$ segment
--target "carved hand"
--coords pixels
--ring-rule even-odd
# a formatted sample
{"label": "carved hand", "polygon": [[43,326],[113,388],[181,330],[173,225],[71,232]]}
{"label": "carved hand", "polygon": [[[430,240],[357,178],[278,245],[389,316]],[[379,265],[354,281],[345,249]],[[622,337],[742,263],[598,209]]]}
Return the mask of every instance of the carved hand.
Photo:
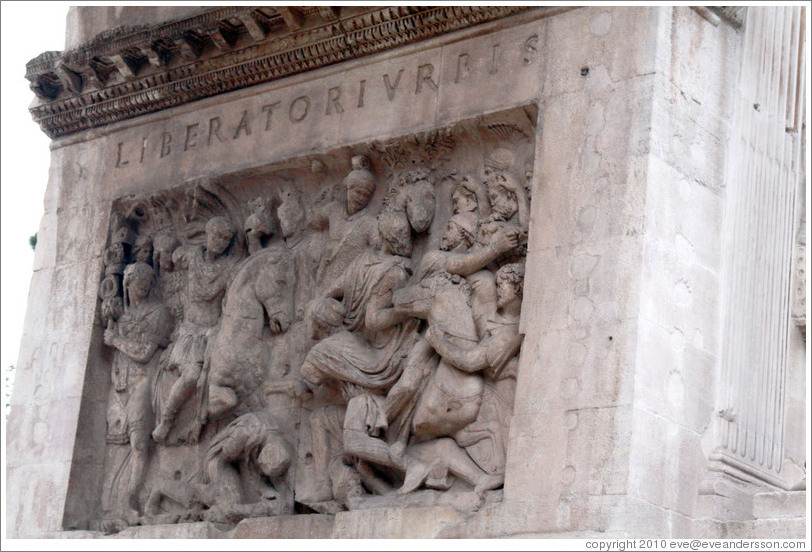
{"label": "carved hand", "polygon": [[512,228],[506,228],[494,234],[490,244],[494,251],[500,254],[510,251],[518,247],[519,242],[517,229]]}
{"label": "carved hand", "polygon": [[282,315],[271,317],[269,321],[270,330],[272,334],[278,334],[283,332],[289,327],[289,323],[286,316]]}
{"label": "carved hand", "polygon": [[519,192],[519,183],[511,175],[503,173],[497,177],[504,187],[506,189],[515,193]]}
{"label": "carved hand", "polygon": [[397,441],[390,446],[388,455],[390,459],[397,464],[403,463],[403,457],[405,453],[406,443],[399,441]]}
{"label": "carved hand", "polygon": [[299,379],[290,380],[273,382],[265,382],[262,388],[264,393],[269,396],[273,394],[286,394],[294,398],[300,399],[305,396],[308,392],[311,392],[305,381]]}
{"label": "carved hand", "polygon": [[308,386],[307,386],[306,382],[300,379],[296,379],[290,382],[288,390],[288,394],[294,398],[298,399],[302,399],[307,394],[312,392]]}
{"label": "carved hand", "polygon": [[115,329],[111,328],[104,329],[104,341],[105,345],[112,347],[116,347],[115,342],[116,344],[117,333]]}
{"label": "carved hand", "polygon": [[428,342],[433,348],[437,349],[444,340],[445,332],[440,325],[435,324],[428,327],[426,332],[425,337]]}

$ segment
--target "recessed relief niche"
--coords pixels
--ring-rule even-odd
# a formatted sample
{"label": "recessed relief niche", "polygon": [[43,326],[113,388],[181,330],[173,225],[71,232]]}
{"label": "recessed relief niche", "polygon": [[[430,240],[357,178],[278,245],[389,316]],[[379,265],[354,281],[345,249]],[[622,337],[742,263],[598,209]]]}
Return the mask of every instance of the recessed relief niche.
{"label": "recessed relief niche", "polygon": [[121,198],[114,203],[99,292],[99,357],[110,389],[105,407],[104,470],[99,524],[109,532],[138,525],[207,521],[232,526],[244,518],[363,509],[450,505],[463,513],[502,499],[509,429],[523,336],[519,332],[531,196],[530,187],[536,129],[536,109],[532,105],[417,134],[334,149],[244,171],[185,182],[151,194]]}

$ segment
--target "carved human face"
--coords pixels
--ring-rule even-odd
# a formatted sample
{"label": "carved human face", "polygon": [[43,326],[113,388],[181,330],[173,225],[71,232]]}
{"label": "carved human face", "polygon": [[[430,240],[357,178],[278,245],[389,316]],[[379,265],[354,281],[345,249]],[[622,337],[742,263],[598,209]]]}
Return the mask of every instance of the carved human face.
{"label": "carved human face", "polygon": [[503,185],[504,177],[495,173],[488,182],[488,195],[491,205],[492,212],[500,220],[509,220],[518,210],[518,206],[517,201],[513,193],[506,189]]}
{"label": "carved human face", "polygon": [[454,213],[468,212],[472,212],[477,209],[478,206],[476,198],[471,192],[463,188],[459,187],[452,192],[452,199],[454,206]]}
{"label": "carved human face", "polygon": [[379,218],[379,230],[386,251],[391,254],[407,257],[411,256],[412,251],[411,228],[405,214],[399,213]]}
{"label": "carved human face", "polygon": [[172,255],[178,244],[175,240],[165,236],[159,236],[154,243],[154,248],[153,259],[156,270],[163,271],[172,271],[173,269]]}
{"label": "carved human face", "polygon": [[159,248],[154,251],[154,260],[156,268],[160,270],[172,270],[172,252],[167,249]]}
{"label": "carved human face", "polygon": [[347,187],[347,209],[348,215],[352,215],[358,212],[365,207],[366,207],[370,200],[373,192],[363,185],[352,184]]}
{"label": "carved human face", "polygon": [[290,237],[304,226],[305,214],[301,203],[296,199],[292,197],[286,199],[278,208],[277,213],[279,220],[281,230],[283,237]]}
{"label": "carved human face", "polygon": [[151,263],[153,256],[153,244],[149,241],[142,242],[136,243],[135,250],[135,260],[138,262],[142,262]]}
{"label": "carved human face", "polygon": [[412,245],[411,236],[409,231],[409,227],[404,228],[400,228],[395,232],[385,238],[386,243],[391,254],[406,257],[411,256],[412,250]]}
{"label": "carved human face", "polygon": [[497,308],[502,309],[513,302],[521,299],[518,293],[517,284],[512,281],[511,278],[499,273],[496,278]]}
{"label": "carved human face", "polygon": [[234,236],[233,230],[222,224],[211,224],[207,229],[207,248],[212,255],[218,256],[224,253],[228,248]]}
{"label": "carved human face", "polygon": [[131,302],[138,302],[146,298],[152,285],[152,275],[147,272],[135,271],[128,275],[127,283],[128,289],[128,294]]}
{"label": "carved human face", "polygon": [[450,220],[447,225],[446,230],[442,237],[440,249],[444,251],[451,251],[464,242],[464,233],[457,223],[452,220]]}

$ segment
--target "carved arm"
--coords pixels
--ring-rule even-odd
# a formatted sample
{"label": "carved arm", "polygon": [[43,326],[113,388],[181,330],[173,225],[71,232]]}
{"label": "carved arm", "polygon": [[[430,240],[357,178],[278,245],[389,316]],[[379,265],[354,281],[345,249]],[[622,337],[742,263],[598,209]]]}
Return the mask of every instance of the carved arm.
{"label": "carved arm", "polygon": [[445,267],[448,272],[463,276],[467,276],[483,268],[502,254],[514,249],[518,246],[518,233],[514,230],[508,229],[495,233],[487,247],[464,254],[453,254],[449,256]]}
{"label": "carved arm", "polygon": [[474,373],[483,370],[489,366],[488,357],[486,353],[486,346],[478,345],[468,348],[463,348],[456,345],[448,340],[443,329],[436,325],[429,327],[425,335],[426,339],[444,360],[456,368],[469,373]]}
{"label": "carved arm", "polygon": [[525,230],[529,228],[529,203],[525,188],[510,175],[505,175],[504,185],[516,195],[518,210],[518,221],[521,228]]}
{"label": "carved arm", "polygon": [[365,326],[372,331],[380,331],[395,325],[404,320],[407,316],[399,310],[392,306],[392,299],[393,291],[401,286],[406,280],[405,274],[399,270],[389,270],[378,285],[379,292],[371,296],[366,307],[365,320]]}
{"label": "carved arm", "polygon": [[112,329],[106,329],[104,333],[104,342],[109,346],[116,348],[137,362],[142,364],[146,363],[151,359],[158,347],[157,343],[153,342],[149,342],[143,343],[120,336]]}

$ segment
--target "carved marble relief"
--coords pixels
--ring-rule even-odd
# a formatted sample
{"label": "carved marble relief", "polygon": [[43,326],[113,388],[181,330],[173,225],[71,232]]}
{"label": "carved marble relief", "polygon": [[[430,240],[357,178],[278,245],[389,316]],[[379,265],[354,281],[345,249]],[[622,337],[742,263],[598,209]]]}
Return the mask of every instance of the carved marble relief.
{"label": "carved marble relief", "polygon": [[107,417],[107,445],[102,527],[113,532],[129,525],[206,520],[231,525],[247,517],[300,513],[333,513],[346,509],[446,504],[468,511],[500,499],[522,337],[519,332],[526,254],[536,113],[534,108],[514,110],[415,135],[349,147],[236,173],[184,183],[148,196],[122,198],[115,203],[99,292],[99,319],[111,375]]}

